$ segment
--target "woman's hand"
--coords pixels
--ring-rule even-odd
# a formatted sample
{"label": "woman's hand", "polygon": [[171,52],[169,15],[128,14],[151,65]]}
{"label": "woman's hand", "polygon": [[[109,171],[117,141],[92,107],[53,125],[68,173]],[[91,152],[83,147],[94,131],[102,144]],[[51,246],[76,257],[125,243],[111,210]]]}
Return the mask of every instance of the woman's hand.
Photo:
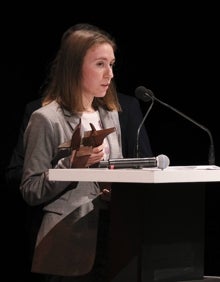
{"label": "woman's hand", "polygon": [[95,164],[100,162],[104,157],[104,153],[103,148],[104,150],[104,144],[100,144],[102,145],[92,148],[94,147],[85,146],[81,146],[79,150],[73,150],[72,152],[70,161],[72,169],[73,168],[82,168],[89,167]]}
{"label": "woman's hand", "polygon": [[87,164],[86,162],[86,167],[88,167],[100,162],[102,159],[103,161],[104,155],[104,144],[100,144],[102,145],[92,148],[92,152],[88,159]]}
{"label": "woman's hand", "polygon": [[108,182],[99,182],[100,187],[101,191],[101,194],[100,195],[102,200],[109,202],[111,199],[111,187],[112,183]]}

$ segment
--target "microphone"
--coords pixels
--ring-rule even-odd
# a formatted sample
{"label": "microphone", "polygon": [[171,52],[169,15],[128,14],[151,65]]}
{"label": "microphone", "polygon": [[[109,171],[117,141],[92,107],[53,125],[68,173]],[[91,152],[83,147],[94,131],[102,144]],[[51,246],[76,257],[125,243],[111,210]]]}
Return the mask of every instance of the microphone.
{"label": "microphone", "polygon": [[211,133],[209,129],[197,122],[193,119],[183,113],[170,105],[167,104],[155,97],[154,93],[149,89],[148,89],[143,86],[140,86],[136,88],[135,93],[136,97],[145,102],[147,102],[151,100],[156,101],[175,112],[191,122],[208,133],[210,139],[209,158],[208,156],[209,165],[215,165],[215,154],[213,138]]}
{"label": "microphone", "polygon": [[111,169],[124,168],[142,168],[146,167],[151,168],[156,167],[163,170],[169,166],[170,162],[169,158],[165,155],[161,154],[156,157],[144,158],[113,158],[105,161],[101,161],[98,165],[99,168],[107,168]]}

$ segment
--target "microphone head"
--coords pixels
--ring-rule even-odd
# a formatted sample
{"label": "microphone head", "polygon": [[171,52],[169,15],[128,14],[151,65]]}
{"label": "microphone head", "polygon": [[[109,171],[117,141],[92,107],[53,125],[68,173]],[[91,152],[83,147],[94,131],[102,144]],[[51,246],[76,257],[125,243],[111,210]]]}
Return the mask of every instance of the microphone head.
{"label": "microphone head", "polygon": [[154,99],[154,95],[152,91],[151,90],[144,87],[144,86],[140,86],[136,88],[135,92],[135,96],[139,99],[145,102],[147,102],[153,99]]}
{"label": "microphone head", "polygon": [[158,155],[156,158],[157,162],[157,167],[161,169],[165,169],[166,168],[170,165],[170,161],[168,157],[166,155],[160,154],[162,155]]}

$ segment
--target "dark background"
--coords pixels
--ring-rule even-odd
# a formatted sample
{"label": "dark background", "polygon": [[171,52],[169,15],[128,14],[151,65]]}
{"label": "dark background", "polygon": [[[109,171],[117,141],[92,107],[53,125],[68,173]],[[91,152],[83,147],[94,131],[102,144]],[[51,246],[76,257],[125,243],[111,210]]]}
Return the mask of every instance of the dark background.
{"label": "dark background", "polygon": [[[115,77],[118,90],[129,95],[134,95],[136,87],[142,85],[152,90],[156,97],[176,108],[209,129],[213,137],[215,148],[215,164],[220,166],[219,105],[219,52],[220,48],[219,39],[219,18],[217,6],[211,3],[206,5],[169,4],[141,5],[137,3],[124,7],[118,8],[117,3],[103,2],[98,5],[85,3],[71,4],[67,3],[59,4],[51,3],[51,8],[46,7],[42,4],[34,4],[23,6],[19,4],[9,4],[1,9],[1,71],[2,75],[1,112],[1,124],[2,128],[1,143],[1,170],[3,238],[2,242],[8,251],[3,256],[5,263],[4,269],[12,278],[14,274],[10,272],[18,273],[22,272],[24,256],[23,248],[25,232],[23,230],[23,203],[13,187],[7,187],[4,178],[4,171],[15,145],[24,109],[26,103],[38,97],[40,88],[43,84],[47,71],[49,62],[53,59],[59,46],[60,39],[64,31],[73,24],[80,22],[88,22],[99,26],[107,30],[115,37],[118,47],[116,55]],[[169,157],[172,165],[193,165],[208,164],[208,155],[210,140],[206,132],[158,103],[155,103],[145,123],[149,134],[155,156],[162,153]],[[220,207],[219,203],[220,189],[218,182],[207,185],[206,196],[206,217],[205,274],[210,275],[220,275]],[[144,114],[150,105],[140,102]]]}

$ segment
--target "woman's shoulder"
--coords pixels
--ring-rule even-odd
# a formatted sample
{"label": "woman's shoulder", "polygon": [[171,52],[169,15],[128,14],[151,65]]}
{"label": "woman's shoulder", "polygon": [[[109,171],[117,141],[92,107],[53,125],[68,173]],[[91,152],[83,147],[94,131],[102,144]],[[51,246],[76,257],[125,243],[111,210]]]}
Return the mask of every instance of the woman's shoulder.
{"label": "woman's shoulder", "polygon": [[33,112],[31,116],[32,120],[35,119],[42,120],[49,120],[53,121],[58,120],[61,118],[63,118],[63,112],[59,104],[55,101],[52,102],[46,105],[39,108]]}
{"label": "woman's shoulder", "polygon": [[34,111],[33,114],[38,115],[36,114],[48,115],[56,113],[60,111],[61,110],[59,104],[55,101],[50,102],[49,104],[42,106]]}

